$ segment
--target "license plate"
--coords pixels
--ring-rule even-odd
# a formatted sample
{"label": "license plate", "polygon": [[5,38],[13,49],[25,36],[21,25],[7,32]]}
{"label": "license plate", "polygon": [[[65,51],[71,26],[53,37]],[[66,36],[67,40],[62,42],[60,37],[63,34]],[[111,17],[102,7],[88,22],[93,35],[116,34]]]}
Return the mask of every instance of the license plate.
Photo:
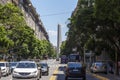
{"label": "license plate", "polygon": [[77,69],[73,69],[73,71],[79,71]]}

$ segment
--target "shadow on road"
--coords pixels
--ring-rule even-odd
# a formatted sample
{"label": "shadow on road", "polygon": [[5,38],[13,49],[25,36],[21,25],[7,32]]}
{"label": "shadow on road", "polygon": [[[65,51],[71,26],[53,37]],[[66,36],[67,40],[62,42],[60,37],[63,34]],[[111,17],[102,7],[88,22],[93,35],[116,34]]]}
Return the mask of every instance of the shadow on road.
{"label": "shadow on road", "polygon": [[56,77],[57,75],[57,79],[55,80],[65,80],[65,78],[64,74],[57,74]]}

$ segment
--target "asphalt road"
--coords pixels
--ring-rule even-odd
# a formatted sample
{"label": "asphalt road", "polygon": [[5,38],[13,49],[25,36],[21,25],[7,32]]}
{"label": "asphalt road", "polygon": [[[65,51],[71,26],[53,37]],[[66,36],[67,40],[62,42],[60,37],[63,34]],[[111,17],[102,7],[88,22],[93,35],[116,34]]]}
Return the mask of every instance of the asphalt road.
{"label": "asphalt road", "polygon": [[[59,62],[53,59],[49,59],[51,60],[45,60],[41,61],[44,62],[48,63],[49,67],[50,67],[49,70],[49,75],[48,76],[44,75],[41,76],[43,77],[39,79],[41,80],[64,80],[65,78],[64,72],[64,68],[65,64],[59,64]],[[102,79],[98,79],[90,73],[88,71],[86,75],[86,80],[100,80]],[[0,80],[12,80],[12,76],[10,74],[9,76],[4,77],[3,76]],[[36,80],[32,78],[33,79],[13,79],[16,80]],[[50,78],[53,76],[55,76],[55,78]],[[54,74],[55,71],[56,74]]]}
{"label": "asphalt road", "polygon": [[[59,65],[58,62],[57,62],[53,59],[49,59],[51,60],[44,60],[41,62],[47,62],[50,68],[49,69],[49,75],[48,76],[44,75],[41,76],[43,77],[39,79],[42,80],[49,80],[52,75],[53,72],[58,66]],[[12,77],[12,75],[8,75],[10,76],[2,77],[0,80],[13,80]],[[33,78],[31,79],[13,79],[16,80],[36,80]]]}
{"label": "asphalt road", "polygon": [[[56,80],[65,80],[64,69],[65,64],[61,64],[58,69],[58,73],[56,74],[57,78]],[[101,80],[99,79],[98,79],[92,76],[92,74],[87,73],[86,76],[86,80]],[[83,80],[81,79],[76,79],[79,80]],[[74,80],[75,80],[75,79],[74,78]]]}

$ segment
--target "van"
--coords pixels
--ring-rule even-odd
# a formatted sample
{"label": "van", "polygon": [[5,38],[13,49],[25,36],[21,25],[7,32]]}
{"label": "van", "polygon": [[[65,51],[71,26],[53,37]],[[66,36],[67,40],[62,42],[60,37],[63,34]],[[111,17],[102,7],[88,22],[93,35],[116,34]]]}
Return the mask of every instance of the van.
{"label": "van", "polygon": [[10,72],[9,62],[0,62],[0,64],[1,72],[2,76],[7,76],[11,73]]}

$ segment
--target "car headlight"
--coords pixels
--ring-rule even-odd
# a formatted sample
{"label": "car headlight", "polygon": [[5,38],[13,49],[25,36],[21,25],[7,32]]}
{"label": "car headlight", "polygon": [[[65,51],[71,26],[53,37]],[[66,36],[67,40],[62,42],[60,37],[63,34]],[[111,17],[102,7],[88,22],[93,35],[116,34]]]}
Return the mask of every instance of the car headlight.
{"label": "car headlight", "polygon": [[13,71],[13,73],[17,73],[19,72]]}
{"label": "car headlight", "polygon": [[35,73],[37,73],[37,71],[32,72]]}
{"label": "car headlight", "polygon": [[1,69],[4,70],[6,69]]}
{"label": "car headlight", "polygon": [[1,71],[6,71],[6,69],[2,69]]}

